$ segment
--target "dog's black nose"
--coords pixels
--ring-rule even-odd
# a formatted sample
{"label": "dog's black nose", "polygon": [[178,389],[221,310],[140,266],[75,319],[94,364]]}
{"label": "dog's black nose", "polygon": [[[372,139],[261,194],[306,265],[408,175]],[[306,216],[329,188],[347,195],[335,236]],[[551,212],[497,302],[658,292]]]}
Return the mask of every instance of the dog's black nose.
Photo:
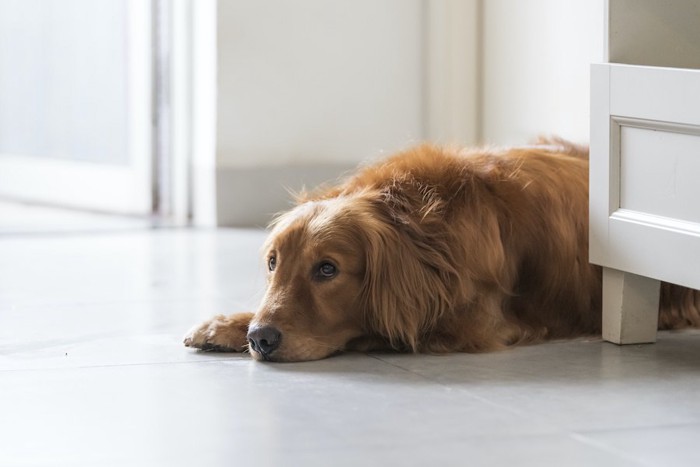
{"label": "dog's black nose", "polygon": [[265,325],[263,326],[255,326],[250,328],[247,335],[248,340],[252,349],[260,353],[265,357],[269,355],[277,349],[280,343],[281,337],[281,332],[274,327],[269,325]]}

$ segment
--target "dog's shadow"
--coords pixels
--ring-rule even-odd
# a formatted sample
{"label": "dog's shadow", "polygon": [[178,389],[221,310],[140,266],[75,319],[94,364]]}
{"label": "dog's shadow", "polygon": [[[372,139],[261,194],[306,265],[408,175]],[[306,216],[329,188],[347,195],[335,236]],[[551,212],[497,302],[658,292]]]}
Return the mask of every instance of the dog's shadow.
{"label": "dog's shadow", "polygon": [[285,374],[337,377],[373,382],[404,384],[439,384],[472,387],[497,384],[529,384],[558,383],[563,385],[609,383],[615,382],[640,384],[661,379],[700,378],[700,331],[660,332],[657,343],[653,344],[619,346],[605,342],[600,339],[564,341],[519,347],[497,352],[481,354],[455,353],[443,355],[392,353],[359,353],[349,352],[318,361],[294,363],[262,363],[270,371]]}

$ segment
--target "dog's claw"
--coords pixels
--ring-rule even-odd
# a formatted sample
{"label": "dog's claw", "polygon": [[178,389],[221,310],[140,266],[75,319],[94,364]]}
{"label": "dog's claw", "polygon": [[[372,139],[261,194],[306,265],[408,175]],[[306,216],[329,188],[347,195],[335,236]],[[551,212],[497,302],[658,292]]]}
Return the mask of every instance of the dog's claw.
{"label": "dog's claw", "polygon": [[220,349],[220,347],[208,342],[204,342],[199,348],[202,351],[206,351],[204,352],[211,351],[216,351]]}

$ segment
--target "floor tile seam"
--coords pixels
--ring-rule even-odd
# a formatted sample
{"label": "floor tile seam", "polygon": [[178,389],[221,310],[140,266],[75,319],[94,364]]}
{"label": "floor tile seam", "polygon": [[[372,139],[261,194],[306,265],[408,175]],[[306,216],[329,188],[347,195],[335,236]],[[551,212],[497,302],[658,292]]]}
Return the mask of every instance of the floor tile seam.
{"label": "floor tile seam", "polygon": [[369,353],[365,353],[366,356],[378,361],[382,363],[411,374],[419,377],[424,380],[432,382],[444,387],[444,385],[438,381],[430,378],[424,375],[409,368],[404,367],[395,363],[383,359],[380,355],[376,354]]}
{"label": "floor tile seam", "polygon": [[580,430],[575,430],[574,432],[583,436],[589,435],[602,434],[618,433],[631,432],[641,430],[646,430],[669,429],[677,428],[700,427],[700,419],[692,421],[675,423],[668,423],[628,426],[624,426],[613,428],[590,429]]}
{"label": "floor tile seam", "polygon": [[594,429],[572,430],[566,426],[541,414],[540,412],[533,412],[503,405],[491,400],[487,397],[471,393],[462,388],[452,388],[456,390],[466,391],[471,397],[484,403],[529,420],[534,420],[546,426],[550,426],[553,432],[575,434],[583,436],[590,434],[598,434],[622,432],[637,430],[650,430],[660,428],[679,428],[695,426],[700,426],[700,419],[686,422],[666,424],[624,426],[606,429]]}
{"label": "floor tile seam", "polygon": [[456,386],[443,382],[438,379],[433,379],[421,373],[385,360],[380,357],[379,355],[367,354],[368,356],[394,367],[403,370],[420,377],[443,388],[461,392],[469,396],[474,399],[497,408],[510,412],[519,416],[526,416],[530,414],[505,405],[500,404],[483,396],[480,396],[469,390],[460,386]]}
{"label": "floor tile seam", "polygon": [[[484,403],[492,406],[512,413],[522,418],[531,420],[535,420],[543,425],[550,426],[556,431],[564,433],[575,433],[584,436],[588,434],[606,433],[610,433],[643,429],[670,428],[677,427],[700,426],[700,420],[677,423],[658,425],[648,425],[626,426],[607,429],[594,429],[572,430],[564,425],[543,415],[539,412],[534,412],[500,404],[491,400],[486,396],[482,396],[470,393],[472,397]],[[462,388],[453,388],[459,390],[465,390]]]}
{"label": "floor tile seam", "polygon": [[454,387],[448,385],[444,386],[465,393],[474,399],[484,404],[511,414],[525,420],[532,420],[544,427],[546,427],[553,433],[562,433],[566,430],[558,424],[542,416],[539,412],[533,413],[532,411],[524,410],[505,404],[499,403],[487,397],[476,394],[469,390],[461,387]]}
{"label": "floor tile seam", "polygon": [[438,379],[433,379],[421,373],[385,360],[379,356],[371,354],[366,354],[369,356],[384,363],[412,374],[443,388],[453,391],[458,391],[475,400],[516,415],[523,418],[531,418],[529,413],[518,410],[506,405],[499,404],[487,398],[480,396],[465,388],[451,385],[443,382]]}
{"label": "floor tile seam", "polygon": [[[511,440],[533,439],[537,438],[557,436],[566,436],[569,434],[561,430],[553,432],[537,432],[509,433],[505,434],[499,433],[482,433],[454,434],[454,436],[448,436],[436,433],[432,436],[425,436],[421,437],[421,442],[429,442],[433,449],[441,445],[453,445],[462,443],[466,440],[475,441],[494,439],[505,440],[506,443]],[[342,434],[335,434],[335,439],[342,442],[344,447],[354,447],[360,449],[387,449],[386,441],[382,440],[348,440],[342,437]],[[337,451],[337,446],[298,446],[289,449],[294,452],[330,452]],[[391,449],[403,447],[411,447],[415,446],[415,440],[407,438],[396,441],[392,441]]]}
{"label": "floor tile seam", "polygon": [[595,448],[599,450],[616,456],[627,461],[633,462],[641,467],[652,467],[655,465],[648,462],[643,459],[631,454],[629,451],[618,449],[604,442],[592,439],[580,432],[571,432],[567,435],[576,442]]}

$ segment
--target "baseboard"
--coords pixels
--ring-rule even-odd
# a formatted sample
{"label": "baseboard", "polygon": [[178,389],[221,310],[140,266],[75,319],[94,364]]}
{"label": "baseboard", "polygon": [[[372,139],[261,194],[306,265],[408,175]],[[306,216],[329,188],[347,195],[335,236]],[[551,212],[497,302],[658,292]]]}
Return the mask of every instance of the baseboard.
{"label": "baseboard", "polygon": [[330,164],[328,165],[316,165],[285,167],[255,168],[241,168],[221,167],[216,170],[216,217],[218,226],[239,227],[266,227],[276,214],[290,208],[293,200],[289,192],[298,192],[304,188],[311,189],[325,183],[333,183],[355,167],[348,164]]}

